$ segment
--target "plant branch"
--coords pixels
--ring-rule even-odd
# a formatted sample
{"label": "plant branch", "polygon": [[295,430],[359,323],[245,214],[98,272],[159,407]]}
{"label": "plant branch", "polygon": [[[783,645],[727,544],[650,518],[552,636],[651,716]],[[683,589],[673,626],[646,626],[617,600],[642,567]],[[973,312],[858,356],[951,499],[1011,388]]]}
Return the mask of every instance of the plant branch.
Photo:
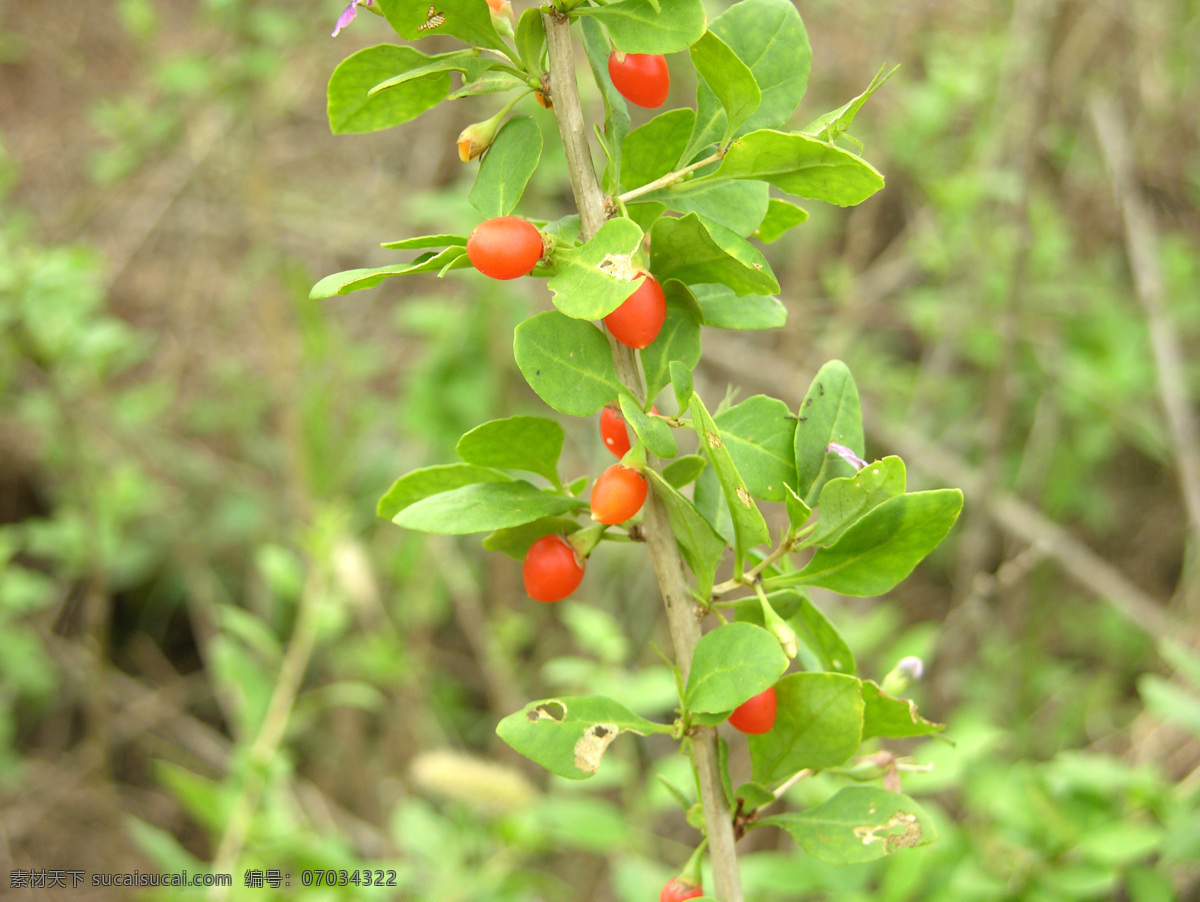
{"label": "plant branch", "polygon": [[[243,781],[213,859],[213,873],[230,873],[242,849],[267,781],[268,771],[283,739],[302,680],[316,642],[318,617],[326,592],[324,570],[316,562],[300,600],[296,623],[262,724],[249,752]],[[221,902],[228,897],[229,887],[214,886],[209,893],[210,902]]]}
{"label": "plant branch", "polygon": [[[607,219],[605,199],[595,174],[577,88],[569,18],[553,11],[543,13],[549,55],[551,86],[572,187],[579,211],[584,241],[593,236]],[[663,500],[652,490],[644,503],[643,535],[663,596],[676,657],[682,680],[686,681],[701,630],[688,579]],[[715,885],[712,895],[721,902],[742,902],[731,811],[722,786],[716,729],[712,727],[699,727],[691,743],[694,764],[697,769]],[[615,369],[623,384],[640,402],[646,394],[634,351],[611,340]],[[649,458],[646,465],[660,469],[654,458]]]}
{"label": "plant branch", "polygon": [[628,191],[616,198],[618,202],[623,204],[662,188],[667,187],[681,179],[684,175],[723,159],[724,151],[719,151],[706,158],[669,173],[650,183]]}
{"label": "plant branch", "polygon": [[[1111,178],[1114,194],[1124,222],[1126,247],[1136,294],[1146,317],[1157,378],[1159,395],[1171,438],[1181,491],[1187,515],[1193,554],[1200,550],[1200,433],[1189,401],[1184,350],[1166,304],[1156,227],[1153,214],[1135,183],[1132,156],[1127,137],[1128,132],[1115,102],[1110,96],[1096,96],[1091,99],[1090,113]],[[1186,595],[1189,580],[1180,580]]]}

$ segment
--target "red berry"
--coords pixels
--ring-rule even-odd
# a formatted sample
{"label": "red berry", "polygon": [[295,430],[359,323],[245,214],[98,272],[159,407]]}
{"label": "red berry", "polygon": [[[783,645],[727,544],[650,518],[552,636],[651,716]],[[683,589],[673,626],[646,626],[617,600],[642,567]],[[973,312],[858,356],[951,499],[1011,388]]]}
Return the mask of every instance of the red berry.
{"label": "red berry", "polygon": [[608,60],[608,68],[611,80],[618,91],[629,102],[645,108],[657,108],[665,102],[670,86],[669,73],[664,55],[648,54],[622,54],[614,49]]}
{"label": "red berry", "polygon": [[625,522],[635,515],[642,507],[648,492],[648,485],[645,478],[637,471],[614,464],[607,469],[597,478],[591,494],[591,517],[598,522],[611,525]]}
{"label": "red berry", "polygon": [[770,731],[775,723],[777,708],[776,690],[772,687],[755,696],[736,708],[729,718],[729,723],[741,732],[752,734],[762,734]]}
{"label": "red berry", "polygon": [[622,457],[630,450],[631,444],[624,418],[615,404],[609,404],[601,411],[599,425],[601,436],[606,448],[618,458]]}
{"label": "red berry", "polygon": [[487,220],[476,227],[467,239],[466,250],[468,258],[477,270],[495,279],[506,280],[518,278],[531,272],[543,254],[544,250],[542,235],[532,223],[515,216],[505,216]]}
{"label": "red berry", "polygon": [[668,881],[660,895],[660,902],[678,902],[699,897],[703,895],[702,887],[688,882],[677,876]]}
{"label": "red berry", "polygon": [[667,305],[665,295],[660,283],[652,275],[646,274],[637,289],[614,311],[604,318],[605,325],[617,340],[628,347],[639,349],[647,346],[657,337],[665,321]]}
{"label": "red berry", "polygon": [[[630,450],[631,444],[624,417],[616,404],[609,404],[601,411],[600,420],[600,433],[606,448],[618,458],[622,457]],[[652,406],[651,413],[657,416],[658,412],[656,406]]]}
{"label": "red berry", "polygon": [[524,559],[522,571],[524,584],[527,594],[536,601],[553,602],[566,598],[578,588],[584,576],[585,564],[568,541],[559,535],[548,535],[540,538],[531,545]]}

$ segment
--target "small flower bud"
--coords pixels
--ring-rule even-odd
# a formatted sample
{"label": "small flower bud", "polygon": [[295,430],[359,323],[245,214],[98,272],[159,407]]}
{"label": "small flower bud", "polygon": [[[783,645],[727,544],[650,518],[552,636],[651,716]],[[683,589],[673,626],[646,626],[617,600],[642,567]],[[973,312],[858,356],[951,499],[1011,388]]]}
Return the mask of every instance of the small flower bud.
{"label": "small flower bud", "polygon": [[500,120],[498,116],[487,120],[470,125],[461,132],[457,139],[457,144],[460,160],[465,163],[478,159],[491,144],[495,137]]}
{"label": "small flower bud", "polygon": [[780,643],[781,647],[789,659],[794,659],[798,652],[798,639],[794,630],[784,619],[780,617],[768,601],[764,597],[762,601],[762,608],[764,620],[764,625]]}
{"label": "small flower bud", "polygon": [[507,37],[514,37],[514,29],[515,15],[510,0],[488,0],[493,26],[498,33]]}
{"label": "small flower bud", "polygon": [[857,470],[859,470],[867,466],[867,462],[859,457],[853,450],[846,446],[836,443],[831,443],[826,447],[826,452],[835,454],[843,459]]}
{"label": "small flower bud", "polygon": [[922,660],[914,656],[908,656],[901,659],[889,673],[884,678],[881,688],[886,695],[896,696],[904,692],[914,683],[922,678],[924,669]]}

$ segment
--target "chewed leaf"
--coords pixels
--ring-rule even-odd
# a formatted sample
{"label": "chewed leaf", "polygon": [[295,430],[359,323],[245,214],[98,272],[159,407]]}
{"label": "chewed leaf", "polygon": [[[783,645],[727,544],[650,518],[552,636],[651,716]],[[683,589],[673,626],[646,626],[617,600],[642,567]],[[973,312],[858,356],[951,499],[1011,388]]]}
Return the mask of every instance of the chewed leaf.
{"label": "chewed leaf", "polygon": [[944,730],[944,725],[927,720],[919,715],[914,701],[907,699],[895,698],[884,693],[877,684],[865,680],[861,686],[865,706],[863,734],[863,740],[877,736],[895,738],[926,735]]}
{"label": "chewed leaf", "polygon": [[522,710],[504,718],[497,726],[497,734],[514,749],[554,773],[569,779],[580,780],[596,774],[608,745],[622,732],[631,732],[643,735],[650,733],[670,733],[671,727],[649,721],[634,714],[616,702],[599,696],[553,698],[530,702]]}
{"label": "chewed leaf", "polygon": [[823,804],[803,812],[782,814],[763,818],[757,823],[778,826],[788,831],[809,854],[824,862],[836,865],[856,864],[874,860],[903,849],[929,844],[937,838],[936,828],[928,814],[912,799],[904,795],[866,787],[846,787]]}

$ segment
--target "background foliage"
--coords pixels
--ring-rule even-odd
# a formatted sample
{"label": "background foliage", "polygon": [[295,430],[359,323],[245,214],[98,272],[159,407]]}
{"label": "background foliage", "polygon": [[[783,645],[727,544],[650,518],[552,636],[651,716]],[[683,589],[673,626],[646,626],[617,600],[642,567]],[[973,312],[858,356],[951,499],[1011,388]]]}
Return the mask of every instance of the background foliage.
{"label": "background foliage", "polygon": [[[614,745],[599,776],[582,787],[542,775],[494,738],[494,724],[529,698],[584,692],[618,696],[647,717],[670,709],[674,688],[650,643],[665,644],[653,580],[631,552],[595,560],[585,601],[536,607],[521,592],[516,563],[465,541],[415,535],[374,519],[374,502],[398,472],[450,458],[457,437],[485,418],[543,411],[512,363],[511,328],[527,311],[550,308],[541,285],[415,277],[351,297],[311,303],[307,288],[324,272],[389,262],[386,250],[362,259],[381,232],[469,232],[469,172],[456,159],[454,136],[492,111],[484,99],[436,108],[406,131],[333,139],[325,119],[324,82],[344,54],[387,37],[370,15],[330,41],[340,2],[0,2],[0,6],[0,699],[0,871],[42,866],[103,872],[201,867],[219,857],[252,796],[259,813],[244,822],[239,869],[393,868],[404,898],[639,900],[663,883],[696,837],[658,775],[685,786],[685,761],[652,740]],[[782,832],[751,833],[743,866],[747,897],[765,900],[1190,899],[1200,890],[1200,662],[1194,649],[1200,597],[1185,548],[1190,520],[1179,478],[1200,448],[1176,445],[1159,399],[1163,375],[1198,396],[1200,335],[1200,83],[1194,65],[1200,10],[1191,0],[880,4],[815,0],[800,5],[817,56],[802,114],[833,108],[866,88],[863,73],[902,64],[853,124],[889,187],[853,211],[811,205],[812,221],[764,249],[781,280],[789,324],[748,344],[710,329],[700,371],[714,397],[727,382],[797,400],[820,363],[841,356],[866,394],[868,456],[903,453],[915,488],[964,485],[967,513],[948,544],[884,600],[830,599],[866,674],[879,679],[906,653],[927,661],[917,700],[953,741],[894,745],[932,772],[905,775],[904,788],[936,815],[940,843],[872,866],[834,870],[792,852]],[[1107,99],[1132,150],[1133,182],[1158,226],[1148,265],[1161,271],[1163,323],[1184,352],[1182,369],[1155,353],[1153,323],[1136,297],[1133,255],[1096,123]],[[271,756],[257,742],[290,666],[302,665],[293,710]],[[606,457],[592,430],[568,431],[564,471],[595,472]],[[547,208],[566,195],[565,177],[530,185],[529,207]],[[528,100],[553,172],[554,123]],[[811,805],[837,788],[822,777],[793,791]],[[377,890],[307,890],[305,898],[384,898]],[[1089,548],[1126,580],[1114,582],[1079,550]]]}

